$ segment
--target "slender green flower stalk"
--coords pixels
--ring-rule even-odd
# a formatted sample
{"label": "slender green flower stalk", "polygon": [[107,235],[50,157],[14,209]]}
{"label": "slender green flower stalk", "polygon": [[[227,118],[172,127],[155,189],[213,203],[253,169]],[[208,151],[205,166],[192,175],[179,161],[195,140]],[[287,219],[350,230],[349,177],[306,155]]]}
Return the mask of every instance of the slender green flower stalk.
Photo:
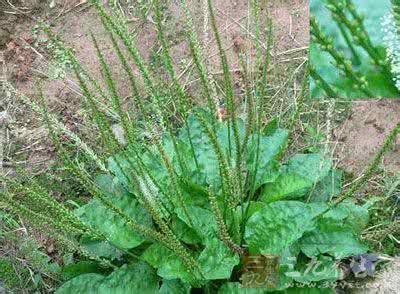
{"label": "slender green flower stalk", "polygon": [[400,25],[400,0],[391,0],[392,6],[392,13],[398,29],[399,31]]}
{"label": "slender green flower stalk", "polygon": [[[87,145],[79,136],[67,128],[64,124],[60,122],[54,114],[48,113],[47,109],[44,110],[47,112],[48,118],[53,127],[58,131],[56,132],[62,133],[66,135],[74,142],[74,146],[80,150],[82,150],[87,157],[95,163],[97,168],[104,172],[108,171],[103,161],[99,157],[94,150]],[[25,103],[31,107],[35,112],[42,115],[43,110],[41,108],[36,102],[30,99],[26,96],[17,92],[13,87],[12,92],[18,97]]]}
{"label": "slender green flower stalk", "polygon": [[246,119],[246,127],[245,134],[242,146],[242,153],[245,154],[248,146],[249,137],[254,131],[256,126],[255,125],[256,116],[255,115],[255,107],[256,105],[252,87],[251,86],[248,73],[247,68],[242,55],[241,54],[240,59],[241,66],[243,73],[242,77],[243,77],[245,87],[246,107],[247,118]]}
{"label": "slender green flower stalk", "polygon": [[118,142],[113,133],[105,115],[98,109],[96,101],[93,96],[77,67],[74,66],[73,69],[78,80],[81,88],[86,99],[86,106],[90,109],[92,117],[96,124],[100,132],[100,136],[106,146],[111,154],[116,152],[121,149]]}
{"label": "slender green flower stalk", "polygon": [[[231,130],[230,121],[232,126],[235,145],[235,166],[236,170],[235,175],[238,179],[235,181],[239,186],[238,191],[232,191],[231,200],[231,206],[235,204],[235,199],[239,198],[242,199],[243,195],[243,189],[242,182],[243,184],[242,167],[242,148],[238,125],[237,121],[234,98],[233,83],[227,59],[226,54],[223,48],[215,17],[214,10],[212,6],[211,0],[208,0],[208,7],[210,18],[211,24],[217,44],[218,49],[221,63],[223,71],[224,80],[225,92],[227,99],[227,107],[229,118],[227,126],[228,132],[229,152],[228,161],[228,165],[230,165],[231,147]],[[239,196],[235,196],[238,194],[239,192]]]}
{"label": "slender green flower stalk", "polygon": [[243,248],[236,244],[234,242],[230,236],[226,225],[222,214],[215,196],[211,189],[210,189],[207,195],[215,218],[216,220],[219,231],[219,234],[221,239],[225,244],[225,245],[233,251],[241,255],[244,255],[245,251]]}
{"label": "slender green flower stalk", "polygon": [[254,64],[256,73],[261,68],[263,60],[263,49],[261,45],[262,43],[261,36],[262,38],[261,19],[261,15],[260,0],[251,0],[250,5],[251,12],[253,17],[252,17],[254,28],[255,34],[254,32],[255,38],[255,40],[256,56]]}
{"label": "slender green flower stalk", "polygon": [[117,92],[115,84],[109,67],[106,62],[104,57],[92,32],[91,34],[92,40],[97,53],[98,58],[101,64],[102,69],[105,81],[106,81],[109,90],[109,94],[111,97],[111,103],[115,111],[118,115],[120,119],[124,132],[124,133],[128,140],[127,140],[129,144],[133,144],[135,141],[135,134],[133,133],[134,129],[131,126],[127,112],[123,110],[121,103],[120,98]]}
{"label": "slender green flower stalk", "polygon": [[[145,87],[155,105],[155,110],[158,117],[162,119],[162,128],[166,127],[167,130],[173,140],[174,140],[173,132],[170,121],[168,120],[167,113],[164,109],[163,103],[160,98],[160,94],[151,77],[150,72],[143,58],[140,54],[125,24],[121,22],[118,22],[108,15],[103,6],[99,2],[98,0],[91,0],[93,4],[96,8],[100,16],[103,20],[106,25],[105,29],[110,29],[111,33],[114,33],[119,36],[139,70],[144,81]],[[174,145],[175,152],[177,155],[183,171],[185,169],[181,159],[180,161],[181,155],[179,150],[176,146],[176,143],[173,141]]]}
{"label": "slender green flower stalk", "polygon": [[288,130],[291,135],[293,132],[296,124],[299,120],[301,112],[305,109],[304,108],[306,101],[307,96],[306,94],[308,86],[309,76],[309,71],[308,66],[303,78],[300,92],[298,96],[295,101],[295,110],[289,123]]}
{"label": "slender green flower stalk", "polygon": [[[258,83],[256,84],[257,90],[260,96],[265,98],[268,97],[267,84],[268,86],[268,73],[270,68],[271,58],[271,50],[273,43],[272,22],[272,21],[268,16],[266,19],[266,28],[265,28],[267,43],[267,49],[265,50],[263,63],[262,64],[261,76]],[[259,110],[261,111],[264,109],[262,108]],[[262,116],[262,113],[258,114]]]}
{"label": "slender green flower stalk", "polygon": [[109,101],[109,99],[104,91],[97,81],[97,80],[93,78],[81,63],[79,62],[74,53],[71,49],[66,47],[59,36],[52,31],[47,25],[43,24],[42,23],[41,27],[58,50],[63,51],[69,60],[73,68],[75,68],[81,75],[83,79],[88,81],[96,91],[98,95],[100,95],[101,99],[96,95],[92,95],[98,105],[99,109],[107,114],[108,116],[117,121],[119,120],[118,114],[112,111],[108,105],[104,104],[104,101]]}
{"label": "slender green flower stalk", "polygon": [[[156,222],[160,227],[167,239],[169,244],[173,247],[173,252],[180,252],[180,255],[188,268],[197,278],[197,273],[201,274],[200,267],[195,259],[191,255],[188,251],[181,243],[167,224],[157,210],[153,205],[144,191],[139,179],[133,174],[133,180],[136,185],[138,193],[143,202],[143,204],[146,209],[153,217]],[[152,189],[151,188],[147,179],[144,179],[144,184],[147,189]]]}
{"label": "slender green flower stalk", "polygon": [[5,182],[7,182],[7,189],[12,189],[13,194],[20,194],[21,196],[19,200],[24,203],[26,203],[26,207],[29,207],[30,210],[36,209],[43,212],[43,214],[47,214],[50,218],[54,218],[54,220],[63,225],[68,226],[71,230],[83,233],[87,232],[91,236],[92,230],[81,221],[76,216],[55,200],[53,196],[48,194],[48,192],[33,181],[29,184],[25,183],[23,185],[12,179],[6,179],[4,176],[0,175],[0,179]]}
{"label": "slender green flower stalk", "polygon": [[188,135],[192,154],[197,168],[199,168],[199,164],[195,153],[193,144],[190,133],[190,129],[188,123],[187,116],[188,118],[188,109],[190,108],[190,104],[188,100],[188,97],[184,89],[180,84],[177,75],[173,66],[173,62],[171,57],[166,39],[163,32],[162,21],[161,9],[159,1],[155,0],[153,4],[155,8],[156,24],[157,25],[158,37],[161,42],[162,46],[163,58],[164,64],[173,82],[175,90],[177,91],[179,100],[179,105],[180,113],[183,117],[184,123],[189,136]]}
{"label": "slender green flower stalk", "polygon": [[354,87],[360,89],[368,97],[372,97],[374,96],[367,87],[368,85],[365,77],[360,74],[353,69],[351,61],[344,57],[343,53],[336,51],[334,47],[332,38],[328,38],[320,29],[315,17],[310,18],[311,29],[311,33],[313,38],[315,42],[319,44],[323,50],[329,53],[334,59],[338,68],[347,76],[352,78],[355,82]]}
{"label": "slender green flower stalk", "polygon": [[[187,4],[187,0],[182,0],[181,5],[183,7],[185,14],[185,18],[187,25],[187,34],[189,45],[190,51],[195,65],[199,74],[201,84],[203,88],[204,93],[206,97],[209,110],[211,113],[216,114],[217,112],[217,108],[212,96],[212,91],[208,75],[207,69],[203,61],[204,56],[203,55],[202,48],[200,44],[199,38],[193,25],[193,18],[191,14]],[[213,127],[215,128],[214,122]]]}
{"label": "slender green flower stalk", "polygon": [[[105,30],[107,30],[109,33],[110,40],[112,41],[113,47],[116,53],[117,53],[118,59],[123,67],[127,75],[131,85],[132,95],[137,107],[139,108],[143,115],[145,115],[146,114],[145,109],[139,89],[136,78],[131,68],[116,39],[115,38],[113,33],[110,33],[110,29],[109,28]],[[101,19],[103,25],[106,29],[107,26],[103,19]]]}
{"label": "slender green flower stalk", "polygon": [[172,185],[180,206],[183,210],[185,215],[191,225],[193,223],[192,219],[188,211],[185,203],[183,199],[182,191],[179,187],[179,183],[175,173],[173,165],[169,157],[160,143],[158,143],[157,146],[168,172],[171,179]]}
{"label": "slender green flower stalk", "polygon": [[56,239],[64,243],[67,241],[70,248],[74,251],[78,252],[82,256],[99,262],[102,266],[111,268],[115,268],[115,266],[105,259],[101,258],[96,255],[92,254],[82,247],[76,244],[69,239],[72,239],[64,234],[67,232],[71,235],[76,234],[81,234],[86,232],[78,230],[73,226],[67,222],[68,223],[63,222],[62,220],[57,218],[57,215],[50,216],[46,216],[41,212],[39,213],[34,211],[28,207],[24,205],[18,200],[13,199],[14,197],[8,193],[0,191],[0,200],[4,201],[7,205],[11,212],[22,217],[38,228],[43,228],[41,229],[46,230],[49,235],[53,235]]}
{"label": "slender green flower stalk", "polygon": [[[352,1],[348,0],[340,1],[328,0],[329,5],[326,7],[331,11],[332,15],[337,22],[344,24],[351,33],[356,44],[362,47],[368,54],[375,63],[375,64],[381,68],[383,72],[390,73],[386,62],[382,59],[378,50],[373,44],[365,28],[364,23],[364,17],[359,14],[356,9]],[[345,13],[348,10],[354,20],[352,21],[347,17]]]}
{"label": "slender green flower stalk", "polygon": [[226,197],[228,195],[233,195],[231,188],[232,188],[229,175],[229,166],[219,142],[214,131],[209,125],[206,120],[206,119],[202,113],[195,113],[196,117],[199,121],[204,131],[205,131],[211,142],[215,153],[218,159],[220,178],[221,176],[222,193],[224,197],[224,201],[227,200]]}
{"label": "slender green flower stalk", "polygon": [[313,65],[309,65],[310,73],[310,75],[314,80],[316,84],[320,84],[323,90],[325,91],[329,98],[334,98],[339,97],[336,91],[331,86],[328,82],[324,80],[324,78],[320,75],[318,73]]}
{"label": "slender green flower stalk", "polygon": [[[400,90],[400,28],[400,23],[396,18],[396,14],[397,8],[393,2],[393,7],[392,12],[387,15],[382,21],[382,28],[384,35],[383,39],[386,49],[387,58],[391,65],[392,78],[395,83],[396,87]],[[399,17],[400,19],[400,12]]]}
{"label": "slender green flower stalk", "polygon": [[[95,183],[91,180],[89,175],[79,166],[75,164],[70,160],[68,155],[64,148],[58,143],[58,148],[57,149],[60,153],[66,164],[77,177],[88,191],[106,207],[123,219],[128,226],[132,228],[132,230],[149,240],[153,240],[172,250],[175,254],[183,260],[183,261],[194,274],[197,274],[198,270],[197,262],[173,239],[171,240],[168,236],[164,234],[139,224],[133,219],[122,211],[119,207],[115,206],[108,198],[103,191],[99,189]],[[53,132],[53,138],[56,136]],[[57,142],[58,139],[54,138]]]}
{"label": "slender green flower stalk", "polygon": [[[44,116],[51,136],[59,153],[64,160],[66,166],[70,168],[78,178],[84,186],[95,198],[99,199],[102,204],[122,218],[133,230],[148,239],[157,241],[173,251],[178,257],[180,257],[187,267],[197,277],[199,273],[199,267],[197,263],[184,248],[173,234],[166,224],[162,220],[162,219],[152,206],[145,203],[145,207],[160,226],[163,232],[161,233],[145,227],[139,224],[133,219],[127,215],[118,207],[113,204],[107,197],[102,190],[98,188],[96,184],[91,179],[89,174],[78,163],[74,163],[69,157],[68,153],[62,145],[57,134],[50,123],[47,113],[47,111],[43,111]],[[98,111],[93,101],[92,102],[92,109],[95,116]],[[131,175],[131,180],[135,181],[136,178],[134,172]],[[121,170],[123,170],[121,166],[119,166]],[[85,85],[84,82],[81,84]],[[42,100],[44,102],[43,97]]]}
{"label": "slender green flower stalk", "polygon": [[[212,5],[211,0],[208,0],[208,7],[210,18],[211,24],[217,44],[218,49],[221,63],[223,71],[224,83],[227,100],[227,107],[232,125],[233,130],[233,134],[236,147],[236,167],[240,169],[241,157],[241,147],[238,127],[236,117],[234,98],[233,84],[231,75],[226,55],[223,47],[215,17],[214,10]],[[231,141],[230,134],[230,127],[228,123],[228,138],[229,142]],[[229,154],[231,154],[231,147],[229,150]]]}
{"label": "slender green flower stalk", "polygon": [[102,267],[109,268],[117,269],[117,267],[108,260],[104,258],[102,258],[94,254],[93,254],[75,242],[68,238],[64,235],[56,232],[51,233],[54,235],[57,240],[66,245],[66,247],[70,249],[72,251],[76,252],[81,256],[90,260],[93,260],[98,262]]}
{"label": "slender green flower stalk", "polygon": [[356,50],[351,38],[346,30],[344,26],[341,22],[339,22],[337,23],[340,31],[347,45],[352,53],[354,59],[354,63],[355,65],[359,65],[361,64],[361,60],[359,55]]}
{"label": "slender green flower stalk", "polygon": [[[60,142],[59,135],[52,125],[49,119],[47,111],[43,111],[43,115],[49,131],[50,136],[56,146],[57,151],[63,160],[66,167],[72,171],[77,177],[85,188],[95,197],[99,199],[101,203],[121,217],[136,231],[137,231],[145,237],[150,238],[154,238],[158,239],[159,235],[150,229],[144,227],[136,223],[132,218],[127,215],[119,208],[112,203],[107,197],[104,193],[92,180],[90,176],[82,166],[70,159],[70,157],[68,153]],[[43,109],[45,109],[45,105],[43,103]],[[43,95],[41,100],[44,102]]]}
{"label": "slender green flower stalk", "polygon": [[[73,235],[74,234],[83,234],[86,232],[80,228],[78,228],[73,224],[71,224],[68,220],[64,219],[63,215],[54,212],[54,207],[51,207],[53,211],[53,215],[54,219],[50,216],[48,216],[43,213],[39,213],[34,210],[34,206],[31,198],[30,200],[24,199],[27,203],[25,206],[20,199],[15,199],[14,194],[15,196],[16,191],[13,191],[13,196],[8,192],[0,192],[1,197],[4,202],[9,205],[6,206],[21,215],[25,218],[33,223],[33,225],[42,226],[47,224],[53,227],[58,230],[65,232],[69,232]],[[49,205],[44,204],[43,207],[48,209]],[[24,196],[26,197],[26,193]]]}

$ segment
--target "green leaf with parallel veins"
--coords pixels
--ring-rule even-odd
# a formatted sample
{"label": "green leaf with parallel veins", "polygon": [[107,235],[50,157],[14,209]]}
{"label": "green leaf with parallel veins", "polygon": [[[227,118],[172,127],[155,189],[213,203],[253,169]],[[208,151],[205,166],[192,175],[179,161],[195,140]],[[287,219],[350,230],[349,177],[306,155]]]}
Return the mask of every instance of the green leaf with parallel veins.
{"label": "green leaf with parallel veins", "polygon": [[190,294],[190,286],[186,284],[185,285],[182,281],[175,279],[177,280],[163,280],[161,288],[159,290],[158,294]]}
{"label": "green leaf with parallel veins", "polygon": [[324,218],[329,218],[335,221],[343,221],[343,225],[351,228],[357,234],[361,233],[368,223],[369,217],[368,209],[365,207],[357,205],[350,200],[346,200],[329,210],[328,212],[324,214]]}
{"label": "green leaf with parallel veins", "polygon": [[[243,207],[243,213],[246,213],[246,208],[247,210],[248,209],[247,213],[247,217],[249,218],[255,213],[260,210],[267,205],[266,203],[262,202],[254,201],[250,201],[250,206],[247,208],[247,204],[244,204]],[[241,206],[238,206],[235,211],[235,214],[238,220],[240,220],[242,215],[242,211]]]}
{"label": "green leaf with parallel veins", "polygon": [[137,293],[150,294],[157,293],[158,289],[158,278],[151,267],[144,263],[140,262],[135,264],[125,265],[116,270],[107,277],[97,274],[84,274],[72,279],[61,286],[55,293],[59,294],[94,293],[99,294],[114,294]]}
{"label": "green leaf with parallel veins", "polygon": [[194,279],[192,275],[187,269],[180,258],[174,254],[171,250],[157,243],[147,248],[142,255],[142,258],[152,266],[157,269],[157,274],[161,277],[168,280],[176,279],[180,279],[184,281],[189,282]]}
{"label": "green leaf with parallel veins", "polygon": [[314,225],[313,217],[316,216],[311,213],[311,209],[308,205],[301,202],[293,201],[280,201],[269,204],[254,214],[247,222],[245,230],[245,239],[249,247],[250,253],[255,253],[276,254],[281,255],[284,250],[302,237],[304,233],[313,229]]}
{"label": "green leaf with parallel veins", "polygon": [[267,183],[264,187],[262,197],[264,201],[269,203],[275,201],[286,199],[295,199],[304,197],[311,188],[317,183],[328,176],[331,166],[331,161],[323,160],[319,154],[297,154],[290,159],[287,164],[282,168],[282,172],[273,182]]}
{"label": "green leaf with parallel veins", "polygon": [[[217,157],[213,148],[213,146],[207,134],[204,130],[200,123],[195,116],[191,115],[188,119],[188,123],[190,131],[191,138],[194,149],[199,165],[199,169],[201,173],[205,174],[207,183],[215,187],[219,187],[221,182],[219,171],[219,167]],[[182,128],[178,137],[187,144],[189,144],[189,137],[186,128]],[[216,132],[221,127],[218,122],[216,125]],[[203,111],[206,117],[211,117],[207,112]]]}
{"label": "green leaf with parallel veins", "polygon": [[187,219],[185,214],[182,208],[176,208],[175,211],[180,219],[185,222],[188,226],[193,228],[201,238],[204,245],[208,238],[209,239],[217,235],[217,224],[213,213],[209,210],[200,207],[192,206],[187,206],[188,213],[191,218],[192,223]]}
{"label": "green leaf with parallel veins", "polygon": [[263,184],[274,180],[278,175],[278,168],[276,160],[284,149],[287,143],[288,136],[288,132],[286,130],[278,129],[270,136],[262,136],[261,135],[259,145],[258,151],[257,148],[258,135],[251,135],[249,139],[248,155],[247,164],[250,173],[253,173],[255,171],[257,155],[258,152],[256,184],[255,188],[257,189],[259,187]]}
{"label": "green leaf with parallel veins", "polygon": [[65,283],[54,293],[59,294],[64,294],[87,293],[95,293],[96,290],[99,289],[100,284],[104,281],[105,277],[102,275],[93,273],[86,274],[80,275]]}
{"label": "green leaf with parallel veins", "polygon": [[261,198],[263,202],[269,203],[280,200],[287,199],[294,199],[303,197],[311,186],[312,186],[312,182],[305,178],[293,173],[282,173],[273,183],[268,183],[264,185],[263,192]]}
{"label": "green leaf with parallel veins", "polygon": [[354,255],[365,253],[369,248],[360,242],[351,229],[342,225],[342,223],[328,218],[322,218],[319,222],[317,227],[314,231],[306,233],[299,241],[299,245],[303,253],[309,257],[327,253],[336,258],[339,259]]}
{"label": "green leaf with parallel veins", "polygon": [[291,158],[288,162],[286,166],[286,171],[289,173],[293,173],[298,175],[308,180],[313,184],[314,184],[326,177],[331,169],[332,163],[330,160],[326,160],[322,158],[319,154],[297,154]]}
{"label": "green leaf with parallel veins", "polygon": [[90,274],[88,273],[97,274],[102,273],[102,268],[96,263],[89,261],[78,261],[80,262],[70,264],[63,267],[61,273],[62,276],[64,280],[69,280],[83,274]]}
{"label": "green leaf with parallel veins", "polygon": [[263,294],[265,293],[265,289],[253,288],[243,288],[240,283],[236,282],[228,282],[224,284],[223,284],[219,290],[218,289],[218,294]]}
{"label": "green leaf with parallel veins", "polygon": [[336,196],[340,194],[342,187],[342,182],[343,172],[339,170],[334,169],[329,172],[328,175],[319,182],[312,191],[310,197],[310,201],[319,202],[325,202]]}
{"label": "green leaf with parallel veins", "polygon": [[81,238],[80,240],[80,244],[87,250],[96,256],[108,258],[113,259],[119,259],[123,254],[123,252],[111,244],[107,241],[103,240],[92,240],[88,238]]}
{"label": "green leaf with parallel veins", "polygon": [[240,261],[238,255],[232,252],[223,242],[215,238],[208,241],[205,248],[200,255],[198,259],[204,276],[206,279],[213,280],[222,279],[226,279],[230,278],[232,273],[233,267],[237,265]]}
{"label": "green leaf with parallel veins", "polygon": [[[85,223],[97,229],[107,236],[111,242],[120,248],[127,249],[133,248],[141,244],[145,239],[134,231],[126,224],[125,220],[106,207],[97,199],[94,199],[87,204],[75,210],[75,214]],[[149,227],[153,224],[149,215],[133,196],[124,190],[117,190],[126,192],[120,194],[116,192],[112,194],[109,194],[110,199],[114,205],[120,208],[128,215],[141,224]],[[112,177],[102,177],[100,188],[108,182],[105,181],[112,181]]]}
{"label": "green leaf with parallel veins", "polygon": [[188,244],[192,244],[201,243],[202,240],[193,228],[190,227],[184,222],[180,219],[176,217],[175,216],[172,220],[172,227],[173,231],[178,238],[184,242]]}

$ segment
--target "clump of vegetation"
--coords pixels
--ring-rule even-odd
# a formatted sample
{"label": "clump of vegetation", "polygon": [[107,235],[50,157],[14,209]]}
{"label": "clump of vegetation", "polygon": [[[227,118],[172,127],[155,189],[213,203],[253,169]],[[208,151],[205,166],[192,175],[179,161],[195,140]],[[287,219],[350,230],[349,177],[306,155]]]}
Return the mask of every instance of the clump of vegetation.
{"label": "clump of vegetation", "polygon": [[[212,3],[208,0],[207,7],[223,71],[222,82],[218,83],[212,80],[204,63],[204,56],[186,1],[181,1],[185,17],[187,38],[201,87],[202,105],[197,105],[178,79],[163,29],[163,19],[159,1],[153,1],[158,37],[162,47],[162,61],[169,80],[165,82],[152,76],[148,66],[139,53],[125,23],[116,10],[109,14],[97,0],[92,0],[107,31],[130,84],[135,111],[127,110],[117,92],[110,68],[94,37],[93,41],[102,67],[106,90],[84,70],[70,49],[66,48],[51,30],[44,27],[52,42],[63,49],[79,82],[89,119],[95,126],[105,150],[95,150],[63,125],[48,109],[43,95],[37,102],[27,100],[42,117],[65,168],[73,174],[92,197],[88,203],[73,210],[55,199],[50,191],[35,179],[0,177],[7,184],[0,193],[1,200],[11,212],[27,220],[31,225],[42,229],[80,257],[76,262],[65,266],[61,271],[65,281],[56,293],[109,293],[110,289],[118,293],[163,293],[188,292],[192,289],[201,289],[205,293],[233,293],[242,291],[241,286],[269,288],[273,290],[290,289],[298,294],[303,289],[294,287],[297,283],[315,287],[344,278],[339,264],[341,260],[368,252],[368,246],[359,238],[369,219],[369,204],[361,205],[351,199],[374,172],[384,153],[390,147],[400,129],[400,124],[395,128],[363,177],[343,194],[341,172],[333,168],[331,161],[316,153],[297,154],[289,150],[293,132],[305,102],[307,75],[285,126],[276,119],[264,122],[266,114],[263,102],[269,98],[267,88],[270,42],[266,41],[266,51],[259,43],[270,39],[271,31],[267,23],[267,37],[262,39],[261,13],[257,1],[252,2],[257,38],[255,66],[251,73],[242,51],[241,64],[245,79],[245,98],[242,103],[235,98],[233,80],[215,19]],[[253,279],[259,273],[246,262],[249,257],[266,263],[261,273],[273,273],[260,279]],[[143,89],[139,87],[138,77],[133,74],[130,59],[139,70]],[[122,127],[122,136],[117,136],[111,125],[116,121]],[[323,271],[309,271],[309,265],[323,267]],[[225,108],[216,103],[216,97],[223,97]],[[72,144],[79,150],[79,158],[70,149]],[[325,291],[332,291],[329,283]],[[173,107],[165,101],[173,101]]]}
{"label": "clump of vegetation", "polygon": [[57,263],[51,262],[51,258],[47,255],[33,237],[28,236],[26,227],[22,226],[13,216],[0,210],[0,288],[10,289],[23,292],[28,291],[33,289],[39,291],[52,291],[54,282],[58,280],[57,276],[60,268]]}
{"label": "clump of vegetation", "polygon": [[[399,35],[395,19],[398,12],[398,1],[392,1],[392,8],[390,8],[390,1],[361,1],[345,0],[337,1],[325,0],[311,2],[311,26],[312,44],[310,50],[312,85],[312,97],[372,98],[394,98],[400,96],[399,88],[397,87],[398,71],[397,43]],[[359,11],[363,9],[367,11],[374,11],[374,15],[365,16]],[[380,18],[384,19],[383,26]]]}

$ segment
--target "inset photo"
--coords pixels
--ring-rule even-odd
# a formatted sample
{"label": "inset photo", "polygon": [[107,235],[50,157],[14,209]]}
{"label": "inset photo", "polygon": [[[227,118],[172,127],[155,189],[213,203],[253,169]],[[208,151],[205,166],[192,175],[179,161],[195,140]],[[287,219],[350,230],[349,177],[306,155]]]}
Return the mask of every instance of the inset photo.
{"label": "inset photo", "polygon": [[310,86],[311,97],[316,99],[330,97],[351,99],[388,97],[393,98],[400,98],[400,0],[310,0],[310,21],[311,41],[310,46],[311,82]]}

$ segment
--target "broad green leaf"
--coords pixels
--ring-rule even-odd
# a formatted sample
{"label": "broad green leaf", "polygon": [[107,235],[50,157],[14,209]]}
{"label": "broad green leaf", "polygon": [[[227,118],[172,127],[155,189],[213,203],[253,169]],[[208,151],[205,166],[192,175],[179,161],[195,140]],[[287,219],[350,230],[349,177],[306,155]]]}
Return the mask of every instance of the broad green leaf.
{"label": "broad green leaf", "polygon": [[312,202],[307,204],[310,209],[310,213],[313,218],[320,215],[320,214],[324,213],[329,209],[329,205],[327,203],[319,202]]}
{"label": "broad green leaf", "polygon": [[309,257],[311,257],[326,253],[338,259],[344,258],[350,256],[365,253],[368,248],[358,240],[351,229],[342,225],[341,223],[331,219],[322,219],[315,230],[308,232],[300,239],[299,244],[303,253]]}
{"label": "broad green leaf", "polygon": [[[92,226],[100,231],[109,238],[111,242],[120,248],[127,249],[133,248],[141,244],[144,240],[144,238],[135,232],[126,224],[125,220],[106,207],[97,199],[93,199],[92,201],[76,210],[75,209],[75,214],[85,223]],[[128,193],[119,194],[119,192],[115,192],[109,196],[114,205],[120,208],[137,222],[146,226],[151,226],[152,221],[149,215],[134,197],[134,196]],[[102,178],[102,185],[105,185],[105,178]],[[111,176],[107,179],[111,181]]]}
{"label": "broad green leaf", "polygon": [[176,279],[180,279],[184,281],[189,282],[193,279],[192,275],[187,269],[180,258],[174,254],[171,250],[157,243],[147,248],[142,255],[142,258],[152,266],[157,269],[157,274],[161,277],[168,280]]}
{"label": "broad green leaf", "polygon": [[150,294],[157,293],[158,289],[158,279],[151,267],[144,263],[134,263],[136,264],[125,265],[116,270],[107,277],[97,274],[84,274],[72,279],[61,286],[55,293],[59,294],[94,293],[99,294],[114,294],[137,293]]}
{"label": "broad green leaf", "polygon": [[263,190],[261,198],[263,202],[269,203],[280,200],[287,199],[291,199],[300,198],[304,196],[308,190],[312,186],[312,182],[305,178],[293,173],[282,173],[274,182],[265,184]]}
{"label": "broad green leaf", "polygon": [[191,179],[189,178],[185,178],[181,177],[179,183],[183,193],[183,195],[185,198],[185,203],[188,205],[199,206],[204,207],[209,203],[208,196],[208,192],[206,188],[203,186],[205,186],[203,182],[203,185],[200,185]]}
{"label": "broad green leaf", "polygon": [[[260,210],[267,205],[266,203],[262,202],[255,201],[251,201],[250,204],[251,205],[247,208],[247,204],[245,204],[243,209],[243,213],[246,213],[246,208],[247,210],[248,208],[247,214],[247,218],[249,218],[255,213]],[[237,217],[238,220],[240,220],[242,215],[242,211],[241,206],[238,206],[236,209],[235,213]]]}
{"label": "broad green leaf", "polygon": [[210,280],[225,279],[229,279],[232,273],[233,267],[239,263],[239,259],[238,255],[232,252],[223,242],[215,238],[208,241],[205,248],[200,255],[198,259],[202,270],[202,272],[205,278]]}
{"label": "broad green leaf", "polygon": [[[204,130],[197,118],[193,116],[189,116],[188,121],[190,132],[191,139],[193,144],[196,156],[200,166],[200,171],[205,174],[207,183],[215,187],[219,187],[221,181],[219,173],[219,167],[217,157],[214,150],[211,142],[207,134]],[[182,128],[178,137],[189,145],[189,136],[187,132],[186,128]],[[220,127],[220,124],[216,124],[217,132]],[[206,116],[210,116],[208,113],[204,112]]]}
{"label": "broad green leaf", "polygon": [[[279,156],[286,146],[288,137],[288,133],[286,130],[278,129],[270,136],[261,136],[259,139],[260,141],[258,146],[258,135],[250,135],[249,142],[247,164],[250,173],[253,173],[256,169],[257,165],[256,186],[255,184],[256,189],[261,185],[265,183],[273,181],[278,175],[277,160]],[[258,161],[256,160],[258,153]]]}
{"label": "broad green leaf", "polygon": [[98,290],[102,282],[104,281],[105,277],[102,275],[93,273],[86,274],[80,275],[65,283],[54,293],[59,294],[65,294],[86,293],[98,293]]}
{"label": "broad green leaf", "polygon": [[345,201],[332,208],[326,213],[324,214],[324,218],[329,218],[335,221],[343,221],[343,225],[351,228],[357,234],[361,233],[368,223],[369,217],[368,209],[362,206],[357,205],[350,200],[345,200]]}
{"label": "broad green leaf", "polygon": [[223,284],[219,290],[218,289],[218,294],[261,294],[265,293],[265,289],[255,288],[244,288],[237,282],[228,282],[224,284]]}
{"label": "broad green leaf", "polygon": [[111,244],[107,241],[103,240],[92,240],[88,238],[81,238],[80,240],[80,244],[87,250],[96,256],[108,258],[113,259],[119,259],[123,254],[123,252]]}
{"label": "broad green leaf", "polygon": [[263,131],[262,133],[266,136],[272,136],[279,128],[279,121],[277,117],[275,117],[268,121],[268,122],[263,129]]}
{"label": "broad green leaf", "polygon": [[284,250],[302,237],[305,232],[312,230],[314,226],[313,215],[309,206],[301,202],[293,201],[279,201],[267,205],[262,209],[257,212],[251,217],[246,225],[245,232],[245,239],[249,247],[250,253],[255,253],[276,254],[281,255]]}
{"label": "broad green leaf", "polygon": [[188,244],[193,244],[200,243],[203,241],[202,240],[193,228],[190,227],[184,222],[180,219],[176,217],[174,217],[172,221],[172,229],[177,237],[184,242]]}
{"label": "broad green leaf", "polygon": [[213,237],[217,235],[217,224],[215,220],[214,214],[209,210],[202,208],[194,206],[187,206],[188,213],[191,219],[191,223],[187,218],[182,208],[176,208],[175,211],[180,219],[186,223],[187,225],[195,230],[197,234],[201,237],[203,244],[205,244],[206,240]]}
{"label": "broad green leaf", "polygon": [[[218,130],[217,134],[218,140],[221,145],[222,149],[224,150],[225,154],[229,154],[229,145],[231,149],[231,153],[232,157],[236,154],[236,146],[233,127],[232,123],[230,123],[230,141],[229,143],[228,136],[228,127],[226,122],[224,122],[220,124],[221,126]],[[244,141],[245,133],[245,125],[242,119],[237,119],[237,123],[239,136],[239,140],[241,143]]]}
{"label": "broad green leaf", "polygon": [[316,183],[324,178],[328,175],[332,165],[332,161],[323,159],[319,154],[297,154],[291,158],[290,158],[286,166],[286,172],[296,174],[308,180],[313,184]]}
{"label": "broad green leaf", "polygon": [[162,284],[159,290],[158,294],[190,294],[190,287],[188,284],[184,284],[182,281],[175,279],[177,280],[163,280]]}
{"label": "broad green leaf", "polygon": [[287,164],[283,167],[280,175],[272,182],[265,185],[263,190],[262,199],[268,203],[275,201],[286,199],[293,199],[300,198],[306,195],[308,190],[310,190],[317,183],[324,178],[328,176],[331,166],[331,162],[327,160],[323,160],[319,154],[297,154],[290,159]]}
{"label": "broad green leaf", "polygon": [[340,194],[342,187],[342,182],[343,172],[339,170],[334,169],[329,172],[327,176],[320,181],[313,189],[310,196],[310,201],[320,202],[325,202]]}
{"label": "broad green leaf", "polygon": [[[125,157],[121,154],[116,154],[108,159],[108,169],[115,175],[118,182],[122,184],[125,189],[132,193],[133,191],[131,186],[130,183],[129,177],[132,169],[131,168],[129,164],[125,159]],[[125,152],[125,156],[129,153]],[[117,180],[111,179],[115,182]],[[134,162],[134,158],[130,158],[133,160]]]}
{"label": "broad green leaf", "polygon": [[80,275],[92,273],[99,274],[103,271],[102,270],[98,264],[90,261],[78,261],[80,262],[70,264],[66,266],[62,267],[61,274],[64,280],[69,280],[76,277]]}

